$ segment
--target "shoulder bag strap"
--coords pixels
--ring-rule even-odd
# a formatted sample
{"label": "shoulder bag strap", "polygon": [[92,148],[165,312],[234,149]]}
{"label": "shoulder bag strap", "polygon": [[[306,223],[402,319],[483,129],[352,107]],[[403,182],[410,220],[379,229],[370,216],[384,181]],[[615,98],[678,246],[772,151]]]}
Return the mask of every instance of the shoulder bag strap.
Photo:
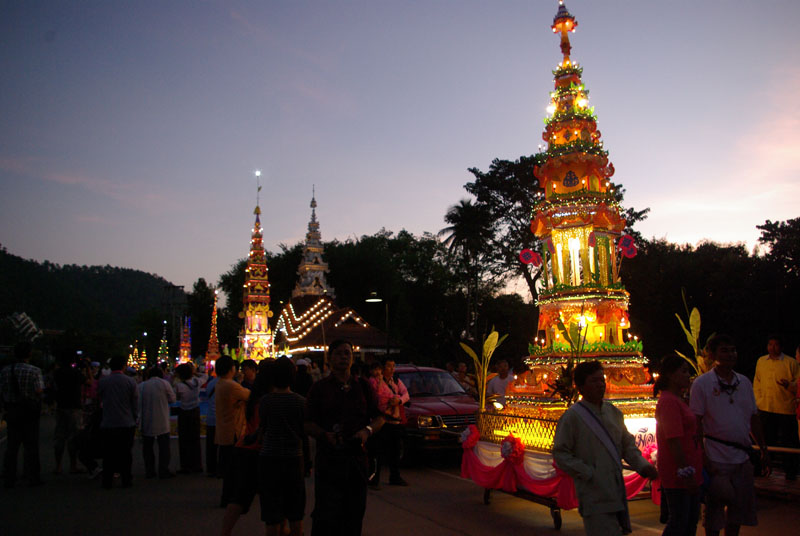
{"label": "shoulder bag strap", "polygon": [[586,425],[591,430],[604,446],[614,460],[619,469],[622,470],[621,455],[606,428],[603,424],[593,412],[581,402],[573,406]]}
{"label": "shoulder bag strap", "polygon": [[[612,457],[620,472],[622,471],[621,455],[613,441],[607,429],[600,420],[582,401],[573,406],[584,422],[600,441]],[[622,502],[624,506],[624,510],[617,513],[617,519],[620,525],[623,534],[630,534],[632,531],[625,488],[623,485],[622,490]]]}

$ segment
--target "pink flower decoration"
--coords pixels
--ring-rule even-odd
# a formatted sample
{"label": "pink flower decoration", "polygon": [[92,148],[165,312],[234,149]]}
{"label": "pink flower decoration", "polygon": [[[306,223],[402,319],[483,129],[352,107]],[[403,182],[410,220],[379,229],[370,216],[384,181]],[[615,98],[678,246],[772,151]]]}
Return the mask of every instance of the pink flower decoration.
{"label": "pink flower decoration", "polygon": [[644,448],[642,452],[643,457],[647,460],[654,464],[657,462],[657,458],[658,450],[657,444],[651,443]]}
{"label": "pink flower decoration", "polygon": [[461,433],[460,440],[462,444],[462,449],[471,449],[476,445],[480,438],[480,433],[476,425],[472,424]]}
{"label": "pink flower decoration", "polygon": [[501,456],[505,459],[516,465],[521,464],[524,458],[524,447],[520,438],[515,437],[511,432],[503,441],[501,444]]}

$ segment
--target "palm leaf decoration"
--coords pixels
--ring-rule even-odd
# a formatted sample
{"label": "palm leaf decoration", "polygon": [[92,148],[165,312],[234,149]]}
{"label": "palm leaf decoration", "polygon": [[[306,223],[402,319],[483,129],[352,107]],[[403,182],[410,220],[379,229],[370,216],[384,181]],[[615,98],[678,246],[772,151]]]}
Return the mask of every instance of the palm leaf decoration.
{"label": "palm leaf decoration", "polygon": [[480,407],[485,409],[486,397],[486,379],[488,375],[489,366],[492,355],[507,337],[507,334],[500,336],[493,326],[492,331],[485,338],[482,345],[480,358],[477,354],[470,346],[463,342],[459,342],[461,347],[472,359],[475,365],[476,375],[476,379],[478,390]]}

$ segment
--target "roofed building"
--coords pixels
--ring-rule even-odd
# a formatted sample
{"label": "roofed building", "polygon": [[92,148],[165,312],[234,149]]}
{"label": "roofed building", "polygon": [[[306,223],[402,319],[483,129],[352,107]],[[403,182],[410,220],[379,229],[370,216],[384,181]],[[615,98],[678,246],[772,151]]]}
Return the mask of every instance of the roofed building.
{"label": "roofed building", "polygon": [[335,291],[327,282],[328,265],[323,260],[324,251],[315,210],[318,205],[313,194],[310,206],[312,211],[298,273],[298,280],[288,304],[282,310],[275,329],[277,351],[324,360],[328,343],[338,339],[346,339],[354,345],[354,351],[365,356],[371,354],[386,354],[389,342],[385,333],[371,326],[353,308],[339,308],[335,303]]}

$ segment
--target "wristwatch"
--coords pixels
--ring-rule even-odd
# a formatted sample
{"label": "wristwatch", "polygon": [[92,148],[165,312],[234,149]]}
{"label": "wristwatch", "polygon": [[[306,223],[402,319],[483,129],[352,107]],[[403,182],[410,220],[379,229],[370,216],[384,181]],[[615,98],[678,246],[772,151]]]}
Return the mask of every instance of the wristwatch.
{"label": "wristwatch", "polygon": [[365,428],[369,433],[370,436],[373,435],[374,431],[372,427],[370,425],[366,425]]}

